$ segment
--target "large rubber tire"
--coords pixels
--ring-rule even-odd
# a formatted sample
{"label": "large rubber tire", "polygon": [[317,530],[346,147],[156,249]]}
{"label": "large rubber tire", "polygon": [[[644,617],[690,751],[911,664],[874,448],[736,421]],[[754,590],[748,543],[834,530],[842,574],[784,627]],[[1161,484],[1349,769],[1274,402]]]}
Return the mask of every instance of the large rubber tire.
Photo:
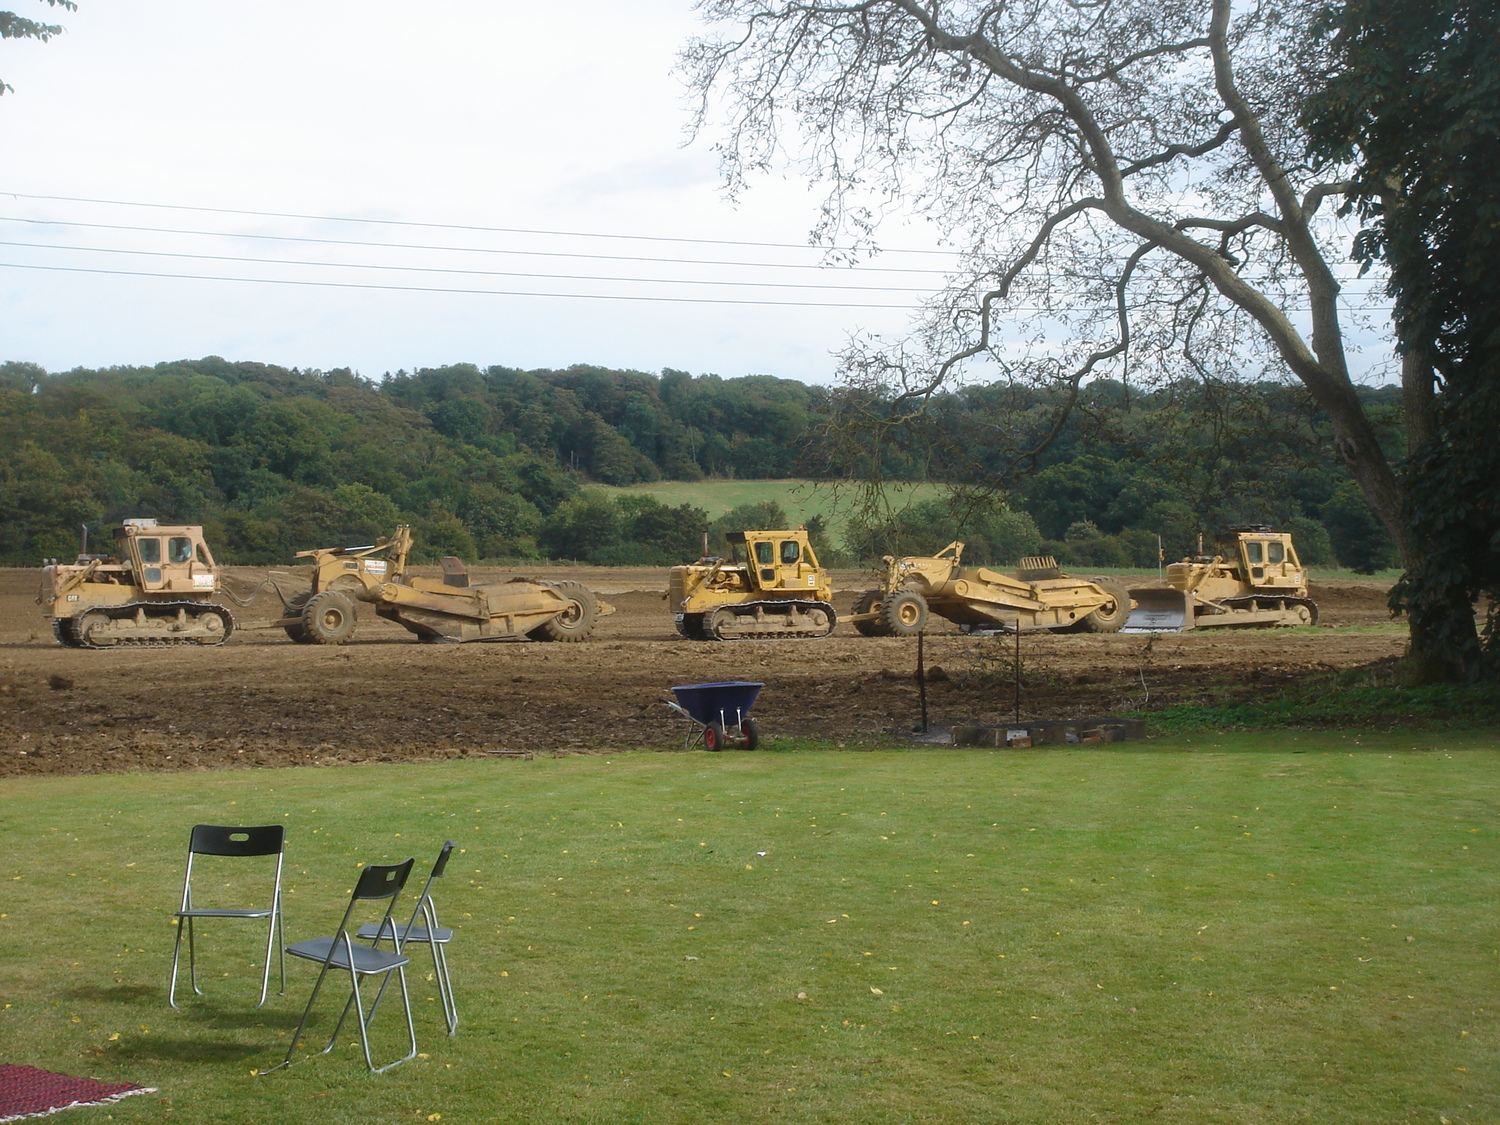
{"label": "large rubber tire", "polygon": [[309,643],[328,645],[343,645],[352,637],[356,624],[356,612],[354,603],[344,594],[337,591],[327,590],[312,596],[303,608],[302,627],[307,635]]}
{"label": "large rubber tire", "polygon": [[1090,633],[1117,633],[1126,622],[1130,614],[1131,598],[1125,586],[1119,582],[1109,578],[1095,577],[1089,580],[1102,589],[1113,598],[1113,605],[1101,606],[1076,624],[1076,631]]}
{"label": "large rubber tire", "polygon": [[568,601],[568,605],[554,617],[532,630],[528,635],[537,640],[559,642],[580,642],[588,638],[595,626],[597,615],[597,603],[590,589],[575,581],[562,581],[551,584]]}
{"label": "large rubber tire", "polygon": [[744,742],[743,749],[750,751],[757,750],[759,743],[759,735],[758,726],[753,718],[744,718],[740,726],[740,735]]}
{"label": "large rubber tire", "polygon": [[927,603],[921,594],[912,590],[898,590],[887,596],[881,603],[879,610],[879,622],[886,635],[903,636],[914,636],[924,628],[929,616]]}
{"label": "large rubber tire", "polygon": [[725,732],[723,727],[716,722],[706,725],[703,734],[705,749],[711,752],[719,752],[724,748],[725,740]]}
{"label": "large rubber tire", "polygon": [[[864,591],[857,598],[853,606],[853,614],[858,615],[874,611],[882,599],[882,590],[877,588]],[[855,622],[855,627],[858,633],[865,636],[879,636],[890,635],[888,630],[884,629],[882,622],[876,619]]]}
{"label": "large rubber tire", "polygon": [[297,623],[284,626],[284,630],[289,638],[293,641],[300,644],[310,644],[315,643],[312,637],[308,635],[302,623],[301,618],[307,604],[313,595],[312,590],[300,592],[288,600],[284,616],[288,617],[297,616]]}

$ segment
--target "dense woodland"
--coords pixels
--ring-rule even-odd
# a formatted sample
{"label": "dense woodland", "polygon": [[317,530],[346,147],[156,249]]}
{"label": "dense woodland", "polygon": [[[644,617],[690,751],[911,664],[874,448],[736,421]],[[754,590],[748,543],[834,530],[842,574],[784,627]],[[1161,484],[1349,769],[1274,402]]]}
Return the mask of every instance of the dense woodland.
{"label": "dense woodland", "polygon": [[[730,513],[713,527],[702,509],[613,494],[589,486],[724,477],[839,479],[852,471],[837,439],[839,404],[826,389],[765,375],[728,379],[667,369],[658,375],[580,365],[556,372],[458,365],[366,379],[347,370],[305,371],[211,358],[152,366],[48,373],[31,363],[0,364],[0,562],[23,566],[76,552],[80,524],[99,529],[131,515],[204,525],[223,562],[285,564],[298,549],[371,540],[400,522],[412,523],[422,560],[450,553],[471,560],[575,559],[600,564],[662,565],[697,557],[704,532],[778,521],[774,505]],[[1041,392],[978,385],[940,396],[927,407],[936,436],[918,451],[884,450],[877,472],[888,480],[933,480],[957,486],[954,498],[856,520],[843,541],[821,543],[831,560],[847,564],[888,552],[926,554],[959,535],[970,541],[970,558],[1002,564],[1036,551],[1056,553],[1065,565],[1155,565],[1158,535],[1171,556],[1187,551],[1197,533],[1235,522],[1271,522],[1296,532],[1305,562],[1369,570],[1393,563],[1393,545],[1331,457],[1327,427],[1303,393],[1282,384],[1182,385],[1145,394],[1101,380],[1088,386],[1054,440],[1022,469],[995,463],[987,435],[1051,425],[1058,405]],[[1401,448],[1400,391],[1383,387],[1362,392],[1394,454]],[[972,487],[998,477],[1011,485],[1005,495]]]}

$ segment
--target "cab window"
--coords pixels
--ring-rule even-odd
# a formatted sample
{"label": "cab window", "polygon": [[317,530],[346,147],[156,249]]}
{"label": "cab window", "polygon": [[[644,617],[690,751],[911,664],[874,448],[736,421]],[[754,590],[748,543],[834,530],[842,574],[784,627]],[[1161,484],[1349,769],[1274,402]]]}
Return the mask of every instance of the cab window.
{"label": "cab window", "polygon": [[161,560],[161,540],[156,538],[138,538],[137,542],[140,559],[143,564],[159,564]]}
{"label": "cab window", "polygon": [[795,541],[782,541],[780,552],[782,565],[788,565],[795,564],[799,561],[800,555],[799,544]]}
{"label": "cab window", "polygon": [[1268,562],[1274,564],[1280,563],[1284,561],[1284,544],[1278,540],[1267,544],[1267,552]]}
{"label": "cab window", "polygon": [[755,544],[755,553],[758,565],[769,566],[773,564],[774,558],[774,547],[772,543],[765,541],[760,541]]}
{"label": "cab window", "polygon": [[174,536],[168,539],[168,561],[173,564],[181,564],[188,563],[192,558],[192,540],[187,537]]}
{"label": "cab window", "polygon": [[1247,558],[1250,564],[1257,565],[1262,563],[1262,544],[1258,541],[1251,541],[1246,544],[1246,548]]}

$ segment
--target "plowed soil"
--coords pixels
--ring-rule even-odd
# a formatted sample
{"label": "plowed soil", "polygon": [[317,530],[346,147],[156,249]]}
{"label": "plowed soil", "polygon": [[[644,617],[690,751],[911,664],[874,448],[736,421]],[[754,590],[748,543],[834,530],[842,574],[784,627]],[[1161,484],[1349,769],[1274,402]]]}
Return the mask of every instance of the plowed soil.
{"label": "plowed soil", "polygon": [[[584,644],[521,642],[426,645],[364,608],[353,640],[340,648],[295,644],[267,622],[279,615],[279,601],[269,592],[236,613],[238,631],[221,647],[87,651],[60,647],[36,601],[38,571],[0,569],[0,775],[249,767],[479,757],[495,752],[558,753],[681,748],[690,728],[659,702],[671,685],[739,679],[766,683],[754,713],[768,737],[811,736],[846,740],[850,747],[908,737],[918,717],[915,640],[861,637],[847,624],[823,640],[692,642],[676,637],[660,569],[568,569],[476,572],[475,581],[527,576],[580,580],[617,608]],[[1166,637],[1027,634],[1021,638],[1022,719],[1070,719],[1227,694],[1245,697],[1320,671],[1350,668],[1399,655],[1407,637],[1390,627],[1384,585],[1371,582],[1314,586],[1322,622],[1313,629],[1204,631]],[[1002,721],[1015,711],[1014,639],[967,637],[937,620],[924,641],[931,722],[940,727],[966,719]],[[839,613],[848,612],[864,576],[843,571],[835,576]],[[252,568],[232,568],[226,585],[244,596],[266,575]]]}

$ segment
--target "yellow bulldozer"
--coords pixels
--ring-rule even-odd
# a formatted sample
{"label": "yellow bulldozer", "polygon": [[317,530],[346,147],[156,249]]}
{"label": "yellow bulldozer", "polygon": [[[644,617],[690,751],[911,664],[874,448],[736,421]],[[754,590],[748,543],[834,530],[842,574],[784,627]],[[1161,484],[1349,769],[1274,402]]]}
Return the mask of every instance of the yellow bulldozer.
{"label": "yellow bulldozer", "polygon": [[724,640],[827,637],[838,622],[832,603],[832,588],[826,571],[820,566],[805,529],[730,532],[726,537],[732,550],[730,558],[704,557],[694,564],[671,567],[668,574],[668,597],[674,612],[677,632],[686,639]]}
{"label": "yellow bulldozer", "polygon": [[860,594],[848,619],[865,636],[911,636],[925,628],[930,612],[958,624],[966,632],[1000,631],[1117,632],[1125,622],[1131,608],[1130,596],[1122,584],[1110,578],[1078,579],[1063,574],[1051,556],[1022,558],[1015,577],[988,568],[962,566],[963,541],[954,541],[933,556],[885,557],[886,570],[880,585]]}
{"label": "yellow bulldozer", "polygon": [[87,528],[79,555],[73,563],[45,562],[42,571],[42,587],[37,600],[52,619],[53,634],[59,643],[71,647],[98,649],[128,646],[221,645],[233,632],[235,622],[229,609],[220,603],[220,572],[205,541],[201,526],[159,525],[154,518],[128,519],[114,531],[111,553],[88,554]]}
{"label": "yellow bulldozer", "polygon": [[299,552],[295,557],[313,560],[310,588],[287,599],[283,618],[276,622],[295,643],[339,645],[351,640],[356,624],[356,601],[372,604],[377,615],[398,624],[428,643],[524,639],[577,643],[590,637],[598,618],[614,612],[614,607],[600,600],[582,584],[572,581],[543,582],[526,579],[472,585],[460,559],[444,557],[442,582],[409,574],[406,563],[413,540],[408,526],[402,524],[392,535],[365,546],[322,548]]}
{"label": "yellow bulldozer", "polygon": [[1131,590],[1136,605],[1123,631],[1129,633],[1166,633],[1213,627],[1266,627],[1316,624],[1319,610],[1308,594],[1306,574],[1296,554],[1291,535],[1260,524],[1231,527],[1217,536],[1216,554],[1205,555],[1200,537],[1198,554],[1166,566],[1166,586]]}

